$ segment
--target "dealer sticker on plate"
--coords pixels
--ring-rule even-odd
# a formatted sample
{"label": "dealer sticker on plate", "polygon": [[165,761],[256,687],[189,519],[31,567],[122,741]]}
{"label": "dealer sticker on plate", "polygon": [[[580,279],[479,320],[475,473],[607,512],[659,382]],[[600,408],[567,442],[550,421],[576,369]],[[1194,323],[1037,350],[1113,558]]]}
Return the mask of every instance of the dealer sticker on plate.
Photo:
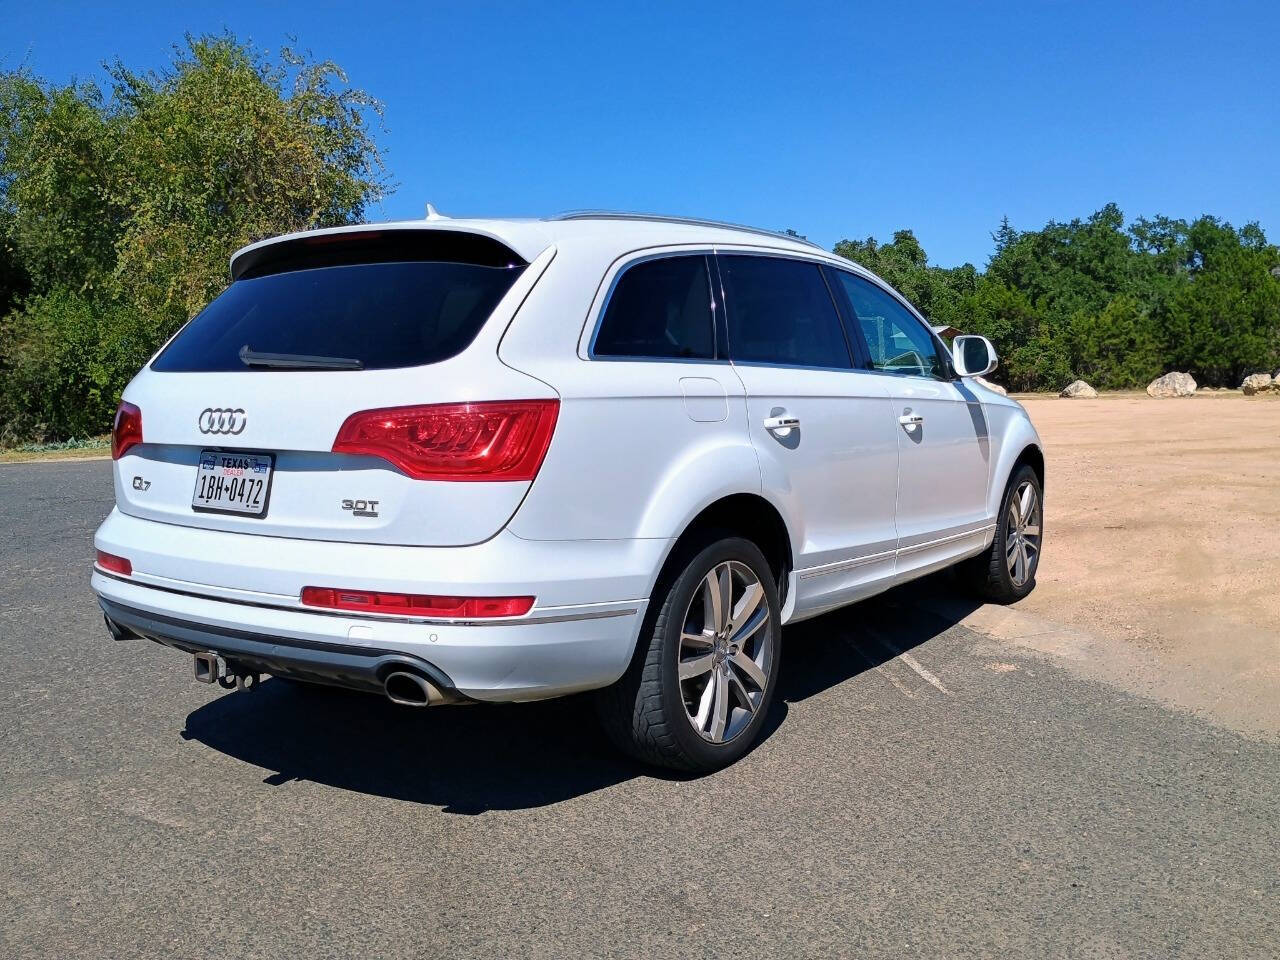
{"label": "dealer sticker on plate", "polygon": [[218,512],[262,518],[266,513],[275,456],[268,454],[255,454],[232,451],[202,450],[192,500],[193,511]]}

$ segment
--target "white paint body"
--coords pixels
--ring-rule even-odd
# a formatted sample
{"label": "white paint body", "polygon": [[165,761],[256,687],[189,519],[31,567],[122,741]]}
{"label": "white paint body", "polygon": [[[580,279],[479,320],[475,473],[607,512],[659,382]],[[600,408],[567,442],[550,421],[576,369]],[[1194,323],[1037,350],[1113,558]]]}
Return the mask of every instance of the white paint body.
{"label": "white paint body", "polygon": [[[674,252],[765,254],[812,261],[881,282],[853,264],[804,243],[725,227],[647,220],[471,221],[441,219],[379,226],[379,230],[446,230],[482,233],[505,244],[530,263],[471,345],[453,359],[421,368],[354,372],[139,373],[123,396],[143,410],[144,440],[115,463],[116,507],[94,536],[97,549],[129,558],[134,574],[124,579],[95,568],[92,585],[108,611],[123,606],[169,621],[323,645],[400,651],[431,663],[468,697],[485,700],[533,699],[609,685],[626,670],[661,567],[681,534],[705,508],[730,495],[751,494],[777,509],[791,542],[782,619],[794,621],[868,596],[983,551],[992,541],[1002,493],[1016,459],[1040,440],[1021,406],[969,379],[940,380],[863,370],[823,370],[718,361],[590,359],[590,341],[616,276],[637,260]],[[558,397],[560,415],[546,458],[533,482],[463,483],[413,480],[382,460],[328,453],[340,424],[355,411],[409,404]],[[230,446],[277,454],[268,514],[262,519],[195,513],[189,507],[199,449],[214,444],[196,429],[200,410],[212,406],[248,410],[248,427]],[[524,617],[482,624],[317,611],[300,605],[299,590],[308,585],[452,595],[534,595],[537,603]],[[339,506],[351,496],[379,500],[379,517],[359,520]],[[790,439],[762,425],[781,412],[800,419]],[[898,418],[912,411],[925,417],[923,428],[906,429]]]}

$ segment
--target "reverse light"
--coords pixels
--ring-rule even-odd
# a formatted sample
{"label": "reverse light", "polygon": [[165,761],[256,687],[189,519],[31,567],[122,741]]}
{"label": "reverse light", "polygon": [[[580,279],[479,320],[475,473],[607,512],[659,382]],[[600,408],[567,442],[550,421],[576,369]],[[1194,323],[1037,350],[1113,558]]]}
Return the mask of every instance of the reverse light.
{"label": "reverse light", "polygon": [[96,550],[96,559],[97,565],[108,571],[125,576],[131,576],[132,572],[131,562],[126,558],[111,554],[101,550]]}
{"label": "reverse light", "polygon": [[339,429],[332,452],[369,455],[385,459],[415,479],[453,481],[530,481],[537,475],[550,443],[558,416],[559,400],[551,399],[438,404],[377,409],[353,413]]}
{"label": "reverse light", "polygon": [[331,609],[428,617],[467,618],[487,618],[521,616],[531,609],[535,598],[530,596],[500,597],[470,597],[410,594],[375,591],[351,590],[308,586],[302,589],[300,599],[303,605]]}
{"label": "reverse light", "polygon": [[140,408],[131,403],[121,401],[116,412],[111,433],[111,442],[112,460],[118,460],[133,446],[143,442],[142,425],[142,416]]}

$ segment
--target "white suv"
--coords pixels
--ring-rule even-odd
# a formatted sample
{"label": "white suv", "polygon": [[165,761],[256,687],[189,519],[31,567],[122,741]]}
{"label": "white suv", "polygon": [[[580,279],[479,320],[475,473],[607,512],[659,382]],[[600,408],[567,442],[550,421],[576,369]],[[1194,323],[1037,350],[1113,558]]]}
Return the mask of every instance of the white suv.
{"label": "white suv", "polygon": [[657,217],[586,213],[542,221],[433,219],[299,233],[247,246],[231,258],[232,285],[178,333],[126,389],[112,432],[116,507],[97,531],[93,586],[115,638],[142,636],[195,655],[197,678],[249,688],[261,675],[383,693],[401,705],[530,700],[595,689],[605,728],[625,749],[652,763],[702,771],[733,761],[757,738],[777,684],[783,627],[961,561],[986,598],[1008,602],[1032,589],[1042,538],[1043,453],[1024,409],[973,379],[996,364],[988,341],[959,336],[950,353],[908,302],[864,270],[803,241],[749,228]]}

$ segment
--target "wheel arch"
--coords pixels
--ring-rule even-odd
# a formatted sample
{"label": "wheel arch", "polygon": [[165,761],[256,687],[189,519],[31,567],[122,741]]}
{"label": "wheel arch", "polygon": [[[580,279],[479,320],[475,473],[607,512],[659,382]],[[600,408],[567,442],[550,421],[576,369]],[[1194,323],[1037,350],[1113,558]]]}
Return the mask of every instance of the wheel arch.
{"label": "wheel arch", "polygon": [[1029,443],[1022,450],[1015,459],[1008,473],[1009,477],[1023,465],[1030,465],[1036,474],[1043,494],[1045,486],[1045,464],[1043,452],[1037,443]]}
{"label": "wheel arch", "polygon": [[687,520],[678,536],[673,540],[655,578],[654,587],[667,582],[677,573],[678,564],[695,551],[719,536],[739,536],[754,542],[764,554],[778,587],[780,605],[785,605],[791,572],[794,568],[794,556],[789,527],[776,505],[758,492],[741,492],[724,495],[706,504]]}
{"label": "wheel arch", "polygon": [[988,490],[987,515],[991,518],[998,516],[1005,490],[1013,473],[1023,465],[1029,465],[1036,473],[1043,491],[1046,478],[1046,463],[1040,438],[1029,418],[1021,408],[995,407],[991,421],[991,431],[996,461],[992,469],[990,486]]}

